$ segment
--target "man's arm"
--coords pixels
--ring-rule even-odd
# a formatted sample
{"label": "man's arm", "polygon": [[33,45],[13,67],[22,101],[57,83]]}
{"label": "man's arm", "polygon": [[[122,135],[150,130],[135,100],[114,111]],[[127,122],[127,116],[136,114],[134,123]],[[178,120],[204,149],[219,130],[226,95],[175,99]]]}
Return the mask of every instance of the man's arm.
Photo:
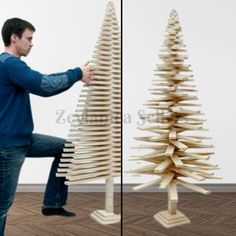
{"label": "man's arm", "polygon": [[46,75],[32,69],[28,67],[26,63],[15,57],[10,57],[4,62],[7,73],[8,73],[9,79],[12,83],[27,90],[31,93],[41,96],[52,96],[62,92],[70,88],[77,81],[81,80],[87,83],[90,83],[91,77],[92,72],[88,65],[85,65],[82,69],[78,67],[74,69],[68,70],[65,72]]}

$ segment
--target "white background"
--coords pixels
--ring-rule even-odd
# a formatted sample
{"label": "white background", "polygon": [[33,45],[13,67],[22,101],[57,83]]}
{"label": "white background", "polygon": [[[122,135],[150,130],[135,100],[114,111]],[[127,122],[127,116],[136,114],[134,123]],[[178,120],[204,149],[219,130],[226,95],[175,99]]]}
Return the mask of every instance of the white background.
{"label": "white background", "polygon": [[[132,137],[142,134],[137,131],[137,111],[144,109],[143,104],[149,96],[148,92],[153,76],[153,70],[156,63],[160,62],[158,56],[163,40],[164,32],[171,9],[176,9],[179,15],[180,23],[183,29],[184,41],[187,46],[189,57],[188,61],[194,72],[195,82],[199,90],[198,94],[203,111],[207,120],[205,127],[211,130],[206,134],[213,137],[212,141],[215,147],[215,154],[211,162],[220,164],[221,170],[216,173],[224,178],[223,180],[211,181],[207,182],[230,183],[236,183],[236,173],[235,169],[236,163],[235,147],[236,119],[236,107],[235,103],[236,79],[235,71],[236,63],[236,2],[232,0],[210,0],[206,1],[182,0],[126,0],[123,5],[123,76],[123,112],[124,116],[123,125],[123,170],[129,170],[137,165],[127,160],[134,153],[131,148],[137,144]],[[50,73],[63,71],[81,65],[91,58],[104,16],[107,0],[53,0],[47,1],[25,0],[18,1],[14,0],[1,2],[0,24],[2,25],[5,20],[12,17],[21,17],[33,23],[36,28],[34,39],[34,47],[30,54],[25,60],[31,67],[44,73]],[[49,98],[43,98],[32,96],[32,106],[36,132],[63,137],[67,136],[69,125],[67,118],[74,110],[75,106],[82,84],[78,82],[74,87],[62,94]],[[48,175],[51,159],[27,159],[23,167],[20,178],[20,183],[45,183]],[[151,177],[133,177],[129,174],[124,174],[124,183],[134,183],[145,182]],[[60,123],[55,122],[61,109],[65,111]],[[119,0],[114,1],[118,16],[120,9]]]}
{"label": "white background", "polygon": [[[128,161],[129,156],[134,155],[134,150],[130,148],[140,144],[133,139],[134,136],[142,136],[142,132],[136,129],[138,120],[137,112],[146,108],[142,105],[149,97],[148,90],[151,85],[151,80],[154,78],[153,71],[155,64],[160,63],[158,55],[161,47],[163,43],[165,30],[170,11],[174,8],[178,13],[183,35],[184,42],[187,46],[189,58],[187,62],[192,66],[195,82],[198,90],[199,103],[202,104],[201,111],[205,113],[206,120],[204,127],[211,130],[204,134],[213,138],[212,141],[215,147],[215,154],[209,162],[219,164],[221,168],[216,174],[224,178],[221,180],[210,180],[204,183],[236,183],[236,156],[235,152],[236,142],[236,39],[236,0],[210,0],[206,1],[182,0],[129,0],[124,2],[123,9],[123,59],[123,111],[124,115],[123,148],[123,160],[124,172],[133,169],[139,165],[134,162]],[[152,178],[145,176],[135,177],[130,174],[124,174],[124,183],[142,183]]]}
{"label": "white background", "polygon": [[[16,17],[22,18],[29,21],[35,26],[36,30],[33,41],[34,45],[30,55],[26,58],[22,58],[30,67],[43,73],[50,73],[61,72],[74,67],[80,66],[87,62],[92,56],[105,14],[106,5],[110,1],[104,0],[52,0],[48,1],[28,0],[22,0],[20,1],[15,0],[11,1],[1,1],[0,25],[2,26],[5,20],[9,18]],[[67,119],[74,110],[82,85],[80,81],[69,90],[59,95],[48,98],[43,98],[32,95],[31,99],[35,128],[34,132],[58,136],[66,139],[70,123]],[[26,159],[21,172],[19,183],[30,184],[46,183],[52,159],[47,158],[43,159],[32,159]],[[120,22],[120,0],[113,0],[116,10],[118,19]],[[59,112],[64,111],[62,118],[58,122]],[[2,49],[4,51],[3,43],[1,43]]]}

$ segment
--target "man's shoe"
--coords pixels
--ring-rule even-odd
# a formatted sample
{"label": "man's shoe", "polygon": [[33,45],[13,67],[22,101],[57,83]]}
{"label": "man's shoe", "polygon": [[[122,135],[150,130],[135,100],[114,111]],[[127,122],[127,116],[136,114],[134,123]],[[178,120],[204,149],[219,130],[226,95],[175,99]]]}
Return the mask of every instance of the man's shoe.
{"label": "man's shoe", "polygon": [[66,210],[62,207],[56,208],[50,208],[52,207],[44,208],[43,206],[42,210],[42,214],[46,216],[58,215],[61,216],[68,217],[72,217],[76,216],[76,214],[72,212],[70,212]]}

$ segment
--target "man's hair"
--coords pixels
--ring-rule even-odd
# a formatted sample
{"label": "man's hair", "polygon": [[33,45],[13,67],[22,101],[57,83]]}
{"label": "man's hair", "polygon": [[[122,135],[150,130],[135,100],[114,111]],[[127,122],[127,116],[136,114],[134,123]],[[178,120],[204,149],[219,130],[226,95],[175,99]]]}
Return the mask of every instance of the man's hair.
{"label": "man's hair", "polygon": [[17,35],[20,39],[22,36],[22,35],[26,28],[27,29],[28,29],[34,32],[35,32],[35,27],[30,23],[29,22],[19,18],[13,18],[6,20],[3,25],[1,33],[2,33],[2,38],[5,46],[9,46],[11,43],[11,39],[10,39],[12,35],[13,34]]}

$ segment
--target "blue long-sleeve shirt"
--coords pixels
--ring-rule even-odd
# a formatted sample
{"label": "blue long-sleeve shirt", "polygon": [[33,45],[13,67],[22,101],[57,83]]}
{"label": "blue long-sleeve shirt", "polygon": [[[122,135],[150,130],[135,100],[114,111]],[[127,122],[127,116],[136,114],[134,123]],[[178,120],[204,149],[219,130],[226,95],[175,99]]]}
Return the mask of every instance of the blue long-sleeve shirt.
{"label": "blue long-sleeve shirt", "polygon": [[62,73],[57,73],[48,75],[42,74],[28,67],[26,63],[14,56],[7,53],[2,53],[0,56],[0,147],[10,147],[26,145],[30,143],[31,135],[33,131],[33,122],[30,102],[29,93],[45,97],[56,95],[66,90],[82,78],[82,72],[80,68],[72,69]]}

